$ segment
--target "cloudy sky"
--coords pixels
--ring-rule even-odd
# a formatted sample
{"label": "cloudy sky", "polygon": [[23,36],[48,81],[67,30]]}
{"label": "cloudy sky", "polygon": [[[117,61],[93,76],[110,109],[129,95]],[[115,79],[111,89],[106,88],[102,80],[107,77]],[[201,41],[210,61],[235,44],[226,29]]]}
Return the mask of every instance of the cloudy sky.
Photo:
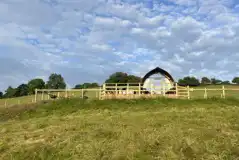
{"label": "cloudy sky", "polygon": [[15,87],[21,83],[25,83],[30,79],[37,77],[44,78],[45,81],[49,75],[54,72],[62,74],[70,88],[78,83],[89,82],[102,82],[112,73],[116,71],[121,71],[142,76],[150,70],[158,66],[170,72],[176,79],[188,75],[193,75],[199,77],[206,75],[207,76],[231,80],[235,75],[239,75],[239,4],[238,0],[0,0],[0,90],[4,90],[7,86],[11,85]]}

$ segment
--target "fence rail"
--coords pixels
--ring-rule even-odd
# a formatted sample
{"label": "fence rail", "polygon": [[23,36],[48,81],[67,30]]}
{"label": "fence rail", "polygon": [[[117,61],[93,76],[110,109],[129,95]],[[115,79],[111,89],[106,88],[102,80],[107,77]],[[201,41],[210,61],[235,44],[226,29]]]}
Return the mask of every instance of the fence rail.
{"label": "fence rail", "polygon": [[8,98],[0,99],[0,108],[3,107],[7,107],[17,105],[26,104],[30,104],[35,103],[34,96],[35,95],[30,95],[32,96],[28,96],[13,98]]}
{"label": "fence rail", "polygon": [[51,100],[65,98],[83,98],[98,99],[102,100],[104,99],[119,98],[123,98],[128,99],[128,98],[151,97],[162,97],[194,99],[205,99],[213,97],[223,98],[227,98],[231,97],[239,99],[239,85],[237,89],[235,86],[231,87],[227,87],[223,86],[219,88],[212,88],[208,87],[202,88],[197,88],[185,87],[175,84],[175,87],[170,90],[165,90],[165,85],[160,88],[154,88],[154,91],[150,88],[146,90],[142,88],[142,84],[138,83],[120,83],[123,85],[114,84],[112,87],[112,83],[107,83],[98,88],[86,89],[37,89],[35,95],[23,97],[7,99],[0,99],[0,107],[5,107],[13,105],[26,104],[37,103],[35,102],[46,100]]}

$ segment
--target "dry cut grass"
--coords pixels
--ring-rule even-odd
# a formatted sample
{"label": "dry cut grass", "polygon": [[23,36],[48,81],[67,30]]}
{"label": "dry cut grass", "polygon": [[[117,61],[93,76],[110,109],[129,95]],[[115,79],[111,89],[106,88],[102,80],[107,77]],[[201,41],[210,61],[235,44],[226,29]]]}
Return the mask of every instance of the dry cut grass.
{"label": "dry cut grass", "polygon": [[140,100],[119,100],[95,101],[72,99],[74,100],[63,100],[56,102],[49,102],[36,105],[22,106],[0,109],[0,159],[4,160],[11,159],[20,160],[31,159],[48,160],[63,159],[82,160],[105,159],[115,160],[126,159],[214,159],[239,159],[239,101],[234,99],[224,100],[219,99],[203,100],[174,100],[170,99]]}

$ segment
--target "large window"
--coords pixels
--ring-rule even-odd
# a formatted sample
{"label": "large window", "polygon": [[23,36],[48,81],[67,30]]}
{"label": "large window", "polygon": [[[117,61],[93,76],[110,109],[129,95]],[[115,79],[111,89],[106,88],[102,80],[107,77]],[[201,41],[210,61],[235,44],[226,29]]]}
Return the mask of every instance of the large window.
{"label": "large window", "polygon": [[161,71],[162,69],[157,68],[149,72],[146,76],[147,77],[144,82],[143,88],[144,88],[148,91],[152,92],[156,94],[163,94],[167,92],[172,88],[173,88],[173,83],[172,78],[170,79],[163,73],[161,73]]}

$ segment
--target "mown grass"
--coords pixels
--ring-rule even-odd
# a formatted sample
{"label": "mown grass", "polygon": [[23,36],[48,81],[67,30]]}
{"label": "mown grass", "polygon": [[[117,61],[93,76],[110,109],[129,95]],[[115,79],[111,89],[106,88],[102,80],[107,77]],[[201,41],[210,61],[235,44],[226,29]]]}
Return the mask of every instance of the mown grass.
{"label": "mown grass", "polygon": [[63,100],[51,102],[44,102],[34,105],[18,106],[0,109],[0,159],[14,159],[18,160],[29,159],[49,160],[62,159],[88,159],[113,159],[117,160],[124,159],[230,159],[239,159],[239,100],[233,99],[185,100],[160,99],[146,100],[142,99],[138,100],[111,100],[103,101],[71,99],[73,100]]}

